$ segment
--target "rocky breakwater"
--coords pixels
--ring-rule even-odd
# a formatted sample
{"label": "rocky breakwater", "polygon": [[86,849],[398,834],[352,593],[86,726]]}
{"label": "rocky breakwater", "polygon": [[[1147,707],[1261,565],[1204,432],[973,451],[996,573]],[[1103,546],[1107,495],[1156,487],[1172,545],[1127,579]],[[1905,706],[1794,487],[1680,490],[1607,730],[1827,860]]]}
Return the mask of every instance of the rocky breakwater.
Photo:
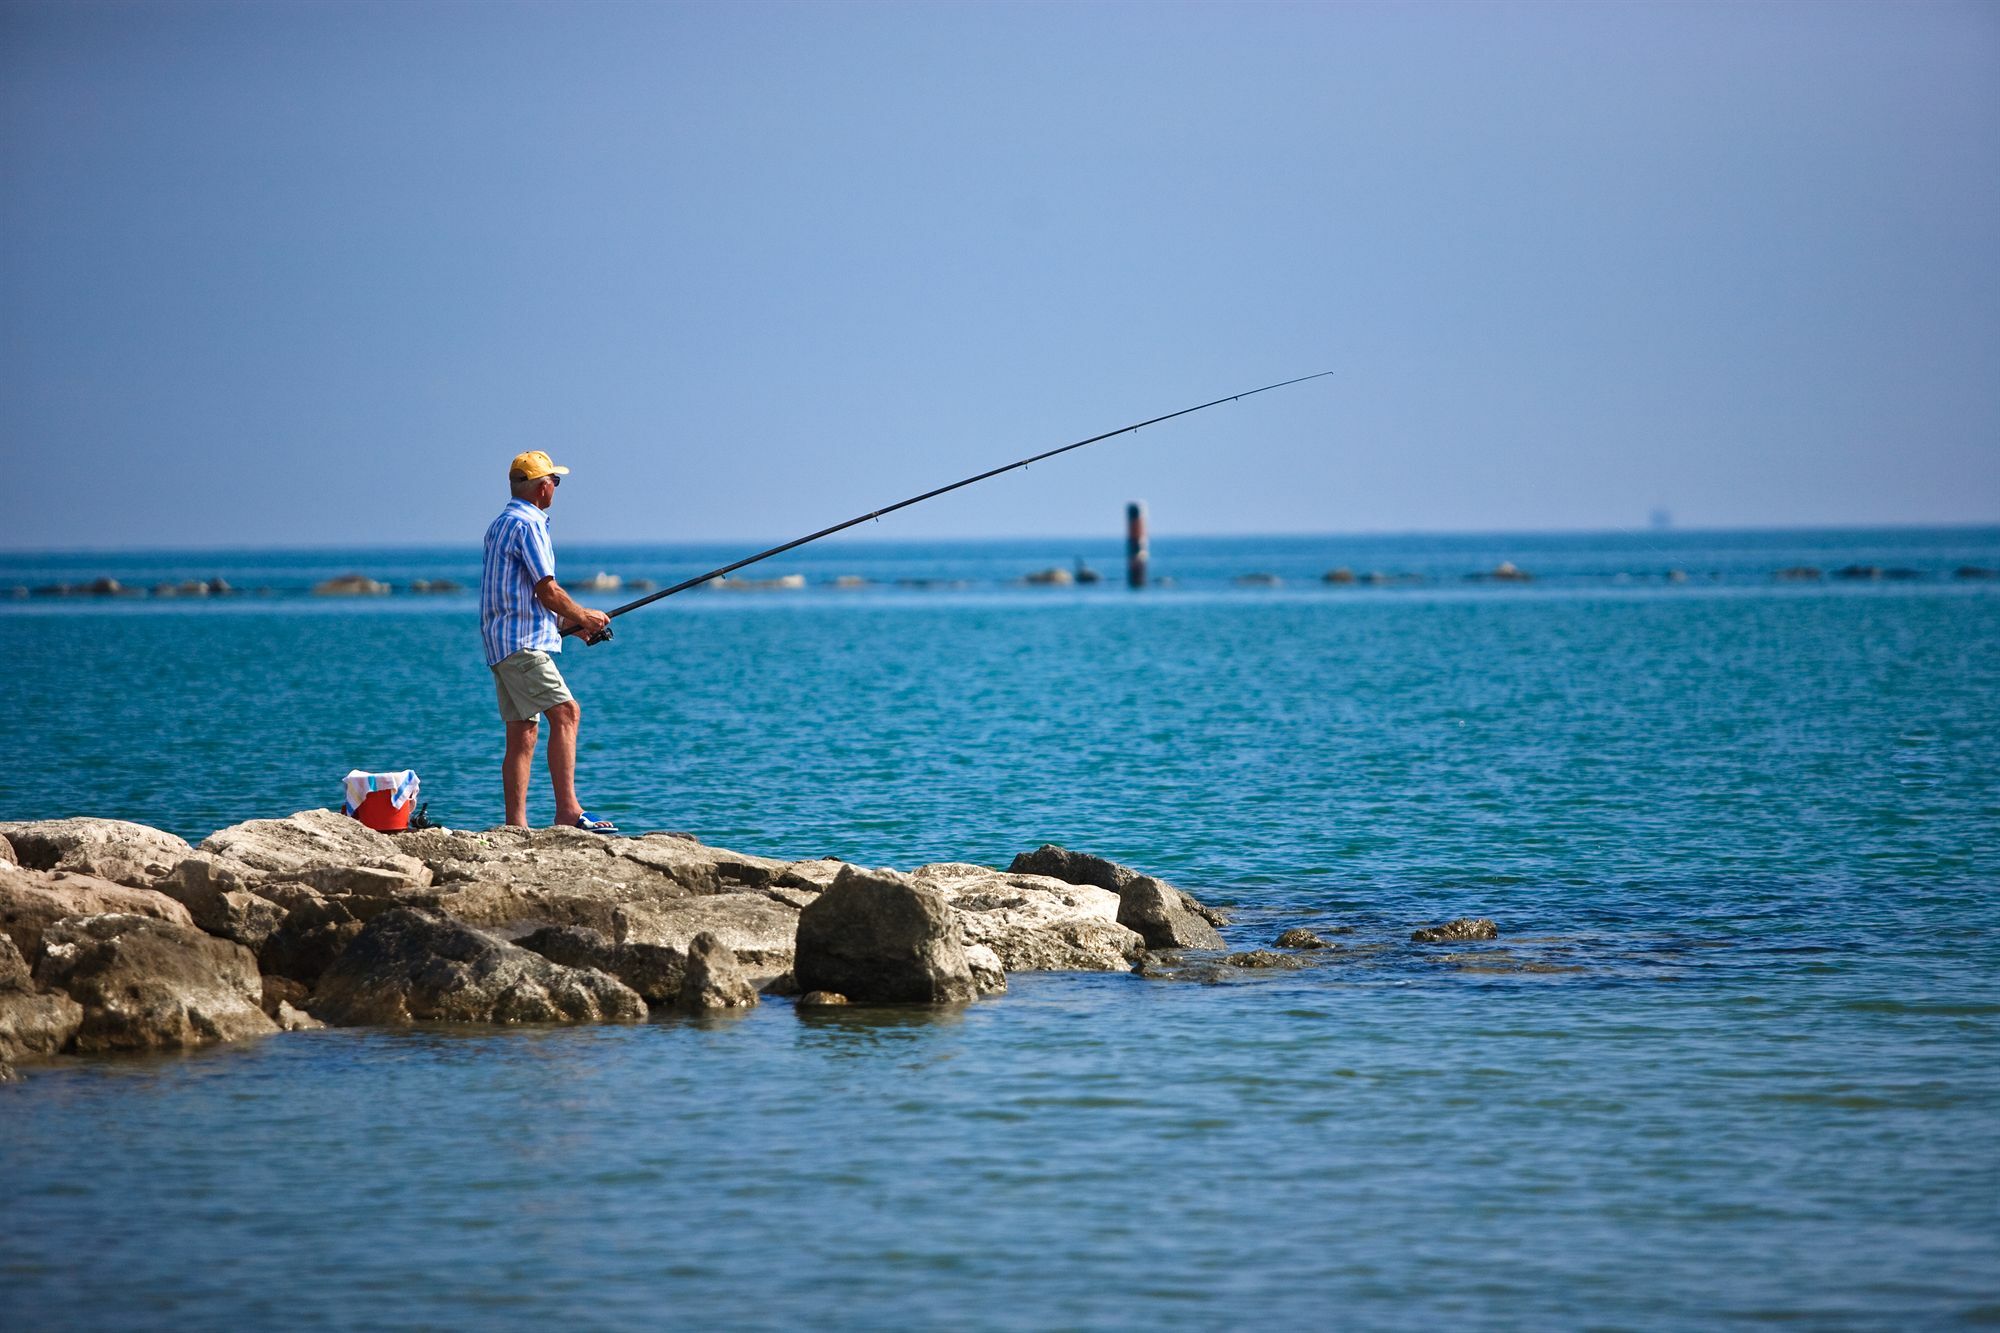
{"label": "rocky breakwater", "polygon": [[738,1012],[773,994],[821,1004],[959,1004],[1005,991],[1007,972],[1046,970],[1129,971],[1152,950],[1220,947],[1219,914],[1172,887],[1106,860],[1043,846],[1003,870],[961,863],[924,865],[907,874],[828,859],[784,860],[733,852],[670,833],[611,838],[568,829],[421,830],[386,836],[334,811],[315,810],[223,828],[197,845],[136,823],[89,818],[0,823],[0,1078],[22,1063],[73,1054],[186,1048],[320,1026],[457,1022],[491,1024],[636,1022],[655,1012]]}

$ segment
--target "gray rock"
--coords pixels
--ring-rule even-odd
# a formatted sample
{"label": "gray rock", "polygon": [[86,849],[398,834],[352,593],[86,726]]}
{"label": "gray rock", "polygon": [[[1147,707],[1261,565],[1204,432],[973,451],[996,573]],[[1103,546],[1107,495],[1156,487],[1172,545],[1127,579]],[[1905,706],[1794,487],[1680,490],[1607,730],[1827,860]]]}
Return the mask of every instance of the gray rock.
{"label": "gray rock", "polygon": [[261,979],[260,1006],[267,1015],[277,1021],[281,1007],[286,1006],[302,1009],[310,999],[311,988],[292,979],[266,974]]}
{"label": "gray rock", "polygon": [[254,957],[243,946],[203,934],[191,926],[116,913],[57,922],[45,932],[34,979],[45,988],[64,991],[84,1008],[74,1047],[82,1054],[115,1050],[172,1049],[239,1040],[276,1030],[260,1006],[261,984]]}
{"label": "gray rock", "polygon": [[172,834],[128,821],[92,818],[67,818],[54,820],[0,823],[0,834],[10,843],[15,856],[7,858],[29,869],[72,872],[138,888],[148,888],[191,851],[186,841]]}
{"label": "gray rock", "polygon": [[45,872],[5,865],[0,867],[0,932],[9,936],[25,958],[37,958],[44,931],[65,918],[116,913],[140,915],[191,928],[194,923],[187,909],[173,899],[152,890],[136,888],[92,876],[64,871]]}
{"label": "gray rock", "polygon": [[600,971],[565,967],[461,923],[409,908],[394,908],[373,918],[321,978],[314,994],[312,1012],[323,1020],[343,1025],[376,1024],[400,1025],[432,1020],[507,1024],[637,1021],[646,1017],[645,1003],[632,989]]}
{"label": "gray rock", "polygon": [[685,951],[651,944],[615,942],[596,930],[571,926],[544,927],[513,942],[563,966],[596,969],[618,978],[650,1003],[671,1003],[679,998],[687,967]]}
{"label": "gray rock", "polygon": [[846,867],[828,890],[799,915],[795,972],[801,989],[833,991],[863,1002],[964,1003],[979,993],[966,956],[959,919],[941,894],[893,871]]}
{"label": "gray rock", "polygon": [[22,954],[9,936],[0,933],[0,987],[12,984],[31,985],[31,970]]}
{"label": "gray rock", "polygon": [[761,893],[731,893],[646,904],[633,902],[614,909],[611,935],[621,946],[648,945],[670,949],[685,957],[697,935],[710,932],[729,949],[750,976],[767,980],[792,968],[800,911]]}
{"label": "gray rock", "polygon": [[1327,949],[1335,947],[1312,930],[1301,927],[1295,927],[1282,932],[1275,941],[1275,946],[1279,948],[1315,950]]}
{"label": "gray rock", "polygon": [[1187,908],[1179,891],[1156,879],[1140,875],[1120,892],[1119,923],[1139,934],[1150,949],[1189,948],[1214,949],[1224,947],[1224,941],[1213,925]]}
{"label": "gray rock", "polygon": [[1236,968],[1290,970],[1308,966],[1307,961],[1294,954],[1280,953],[1270,950],[1256,950],[1229,954],[1221,960],[1223,965]]}
{"label": "gray rock", "polygon": [[1497,938],[1499,933],[1494,922],[1487,918],[1457,918],[1443,925],[1419,929],[1411,935],[1412,942],[1435,943],[1489,940]]}
{"label": "gray rock", "polygon": [[291,1032],[324,1029],[327,1025],[289,1002],[281,1001],[277,1007],[277,1012],[272,1016],[274,1021],[282,1031]]}
{"label": "gray rock", "polygon": [[0,933],[0,1067],[26,1056],[53,1055],[61,1051],[81,1025],[82,1006],[63,993],[43,994],[35,990],[27,964],[8,936]]}
{"label": "gray rock", "polygon": [[286,909],[254,892],[252,886],[261,886],[266,876],[243,863],[207,854],[194,853],[177,864],[172,871],[157,882],[156,891],[181,902],[200,929],[258,950],[285,919]]}
{"label": "gray rock", "polygon": [[200,844],[198,850],[249,865],[258,870],[289,877],[318,868],[398,864],[399,850],[394,840],[335,810],[306,810],[283,818],[251,820],[217,831]]}
{"label": "gray rock", "polygon": [[758,1002],[757,990],[744,975],[731,950],[712,933],[702,932],[694,936],[687,953],[686,971],[679,999],[680,1008],[696,1011],[755,1007]]}
{"label": "gray rock", "polygon": [[1144,947],[1144,938],[1118,922],[1120,898],[1109,890],[1039,875],[1006,873],[967,863],[937,863],[918,868],[911,876],[915,883],[940,891],[959,918],[968,949],[983,945],[992,951],[1003,971],[1058,970],[1129,971],[1128,956]]}
{"label": "gray rock", "polygon": [[1121,901],[1117,922],[1141,935],[1149,948],[1223,948],[1209,909],[1203,909],[1192,897],[1156,879],[1101,857],[1073,852],[1051,843],[1031,851],[1017,856],[1009,867],[1011,872],[1048,876],[1074,884],[1092,885],[1117,894]]}
{"label": "gray rock", "polygon": [[1006,974],[999,957],[992,949],[984,945],[968,943],[965,948],[967,963],[976,991],[982,995],[1003,994],[1007,990]]}
{"label": "gray rock", "polygon": [[364,924],[346,904],[328,899],[302,886],[300,894],[290,895],[290,911],[281,924],[258,949],[258,962],[262,971],[312,987],[361,931]]}
{"label": "gray rock", "polygon": [[383,858],[372,864],[318,866],[295,872],[298,879],[325,894],[388,901],[406,899],[429,888],[434,880],[430,868],[418,858],[398,854]]}

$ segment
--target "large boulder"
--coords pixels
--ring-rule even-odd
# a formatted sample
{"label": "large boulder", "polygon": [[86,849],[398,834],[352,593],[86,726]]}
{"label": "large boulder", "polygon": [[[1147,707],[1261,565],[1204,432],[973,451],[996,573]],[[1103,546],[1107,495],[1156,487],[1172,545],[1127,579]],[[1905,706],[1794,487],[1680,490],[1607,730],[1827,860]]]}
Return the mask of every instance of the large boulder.
{"label": "large boulder", "polygon": [[79,1052],[182,1048],[243,1039],[277,1030],[260,1006],[261,985],[254,957],[242,945],[208,936],[192,927],[134,915],[114,914],[62,921],[46,930],[34,979],[44,987],[64,991],[84,1008],[74,1047]]}
{"label": "large boulder", "polygon": [[74,872],[137,888],[150,887],[192,849],[178,836],[129,821],[93,818],[66,818],[57,820],[0,822],[0,834],[12,845],[14,857],[1,857],[31,869]]}
{"label": "large boulder", "polygon": [[799,915],[794,973],[801,991],[832,991],[863,1002],[963,1003],[979,993],[967,959],[959,919],[942,894],[894,871],[845,867],[829,889]]}
{"label": "large boulder", "polygon": [[163,894],[68,871],[44,872],[0,864],[0,932],[9,936],[25,957],[31,960],[38,956],[44,931],[65,918],[115,913],[139,915],[190,928],[195,924],[184,905]]}
{"label": "large boulder", "polygon": [[199,851],[239,862],[261,871],[290,878],[317,869],[356,866],[400,866],[405,863],[395,840],[338,811],[320,809],[299,812],[283,818],[250,820],[215,832],[199,845]]}
{"label": "large boulder", "polygon": [[396,908],[374,917],[319,980],[311,1006],[313,1015],[331,1023],[401,1025],[421,1021],[452,1021],[508,1024],[637,1021],[647,1016],[645,1002],[626,985],[600,972],[566,967],[456,921],[414,909]]}
{"label": "large boulder", "polygon": [[1010,874],[967,863],[936,863],[917,868],[911,879],[941,893],[959,917],[966,944],[990,947],[1005,971],[1057,970],[1128,971],[1130,956],[1147,947],[1143,937],[1118,922],[1120,898],[1109,890],[1038,875]]}
{"label": "large boulder", "polygon": [[4,835],[0,835],[0,864],[17,866],[19,862],[18,856],[15,852],[10,841]]}
{"label": "large boulder", "polygon": [[678,999],[683,1010],[700,1011],[755,1007],[759,1001],[757,989],[744,974],[731,950],[711,932],[701,932],[694,937],[689,946],[683,984]]}
{"label": "large boulder", "polygon": [[82,1021],[82,1007],[64,993],[37,993],[25,960],[7,936],[0,933],[0,1067],[26,1056],[58,1054],[75,1034]]}
{"label": "large boulder", "polygon": [[1121,902],[1117,920],[1143,937],[1149,949],[1220,948],[1225,944],[1214,928],[1218,916],[1178,889],[1105,858],[1074,852],[1053,844],[1046,844],[1030,852],[1019,854],[1010,865],[1010,872],[1049,876],[1069,883],[1095,886],[1117,894]]}

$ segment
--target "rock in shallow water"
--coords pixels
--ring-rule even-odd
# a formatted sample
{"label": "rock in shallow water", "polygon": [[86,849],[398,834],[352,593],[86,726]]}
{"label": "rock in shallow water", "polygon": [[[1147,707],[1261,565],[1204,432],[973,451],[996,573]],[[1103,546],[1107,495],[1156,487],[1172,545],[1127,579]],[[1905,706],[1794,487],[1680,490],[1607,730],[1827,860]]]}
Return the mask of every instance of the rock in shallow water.
{"label": "rock in shallow water", "polygon": [[686,957],[686,968],[679,999],[680,1008],[695,1011],[756,1007],[758,992],[745,976],[732,951],[712,933],[702,931],[691,940]]}
{"label": "rock in shallow water", "polygon": [[52,926],[44,934],[34,979],[43,987],[65,992],[83,1006],[83,1019],[73,1044],[78,1052],[180,1048],[245,1039],[277,1030],[260,1006],[262,987],[254,956],[242,945],[208,936],[193,928],[139,916],[118,914],[71,919]]}
{"label": "rock in shallow water", "polygon": [[1031,852],[1016,855],[1009,872],[1048,876],[1074,884],[1095,886],[1119,895],[1118,923],[1140,934],[1148,948],[1220,948],[1225,946],[1213,923],[1192,898],[1162,882],[1107,859],[1070,851],[1054,844],[1045,844]]}
{"label": "rock in shallow water", "polygon": [[960,923],[941,893],[892,870],[866,870],[844,867],[830,888],[800,914],[794,972],[803,991],[834,991],[858,1002],[963,1004],[979,993],[966,955]]}
{"label": "rock in shallow water", "polygon": [[1486,918],[1457,918],[1443,925],[1419,929],[1411,934],[1411,941],[1421,943],[1436,943],[1490,940],[1497,938],[1499,933],[1493,920]]}
{"label": "rock in shallow water", "polygon": [[1286,930],[1277,937],[1274,945],[1279,948],[1298,949],[1328,949],[1334,946],[1310,929],[1299,927]]}
{"label": "rock in shallow water", "polygon": [[602,972],[566,967],[460,923],[408,908],[396,908],[378,915],[364,927],[318,982],[310,1009],[316,1017],[341,1025],[399,1025],[432,1020],[497,1023],[576,1023],[643,1020],[646,1004],[635,991]]}

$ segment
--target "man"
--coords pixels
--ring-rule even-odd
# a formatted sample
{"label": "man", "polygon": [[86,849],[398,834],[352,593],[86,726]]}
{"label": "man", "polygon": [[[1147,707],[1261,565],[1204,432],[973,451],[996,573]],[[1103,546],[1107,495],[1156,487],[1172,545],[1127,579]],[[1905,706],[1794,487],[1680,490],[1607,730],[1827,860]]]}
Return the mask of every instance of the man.
{"label": "man", "polygon": [[583,808],[575,792],[574,771],[580,710],[550,656],[561,651],[563,628],[578,630],[588,644],[607,631],[609,615],[577,604],[557,583],[547,513],[566,467],[555,466],[546,452],[529,450],[514,457],[509,470],[512,499],[486,532],[481,583],[481,618],[486,660],[495,678],[501,716],[506,728],[503,786],[508,825],[527,825],[527,794],[538,733],[538,716],[546,714],[552,726],[546,756],[556,802],[556,824],[609,834],[617,831],[612,823],[594,818]]}

